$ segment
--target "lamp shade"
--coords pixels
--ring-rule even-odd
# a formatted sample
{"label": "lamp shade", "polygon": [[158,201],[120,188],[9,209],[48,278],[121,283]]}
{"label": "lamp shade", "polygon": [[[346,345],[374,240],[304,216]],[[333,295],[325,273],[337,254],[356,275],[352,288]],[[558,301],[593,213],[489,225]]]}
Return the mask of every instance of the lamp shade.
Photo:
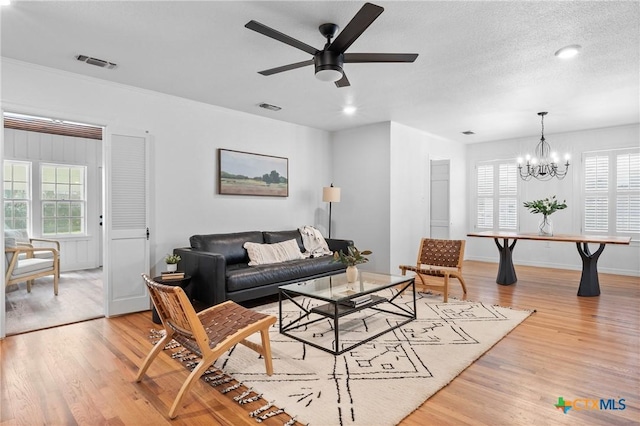
{"label": "lamp shade", "polygon": [[324,187],[323,190],[323,201],[326,202],[340,202],[340,194],[341,196],[340,188],[331,186],[332,187]]}

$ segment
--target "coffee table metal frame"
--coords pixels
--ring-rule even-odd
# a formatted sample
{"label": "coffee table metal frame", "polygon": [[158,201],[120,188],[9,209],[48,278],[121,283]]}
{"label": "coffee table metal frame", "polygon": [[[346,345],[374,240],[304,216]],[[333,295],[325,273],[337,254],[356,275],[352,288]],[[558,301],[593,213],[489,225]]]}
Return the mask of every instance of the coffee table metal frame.
{"label": "coffee table metal frame", "polygon": [[[280,333],[291,338],[334,355],[339,355],[404,325],[416,319],[416,302],[415,279],[410,276],[394,276],[385,274],[361,272],[358,282],[353,284],[354,290],[346,283],[346,274],[340,274],[294,284],[286,285],[279,287],[279,315]],[[406,318],[407,319],[359,342],[345,348],[340,349],[340,318],[366,309],[371,309]],[[320,321],[326,318],[333,319],[334,333],[334,349],[329,349],[289,332]],[[283,323],[282,306],[287,299],[301,310],[301,316],[286,324]],[[395,300],[411,287],[413,297],[412,310],[408,307],[397,304]],[[294,298],[299,296],[306,297],[326,302],[322,305],[308,308]],[[349,301],[357,297],[371,294],[371,301],[361,306],[356,307],[348,306]],[[390,298],[383,297],[372,294],[392,287],[399,287],[399,291]],[[384,304],[393,305],[397,310],[383,309]],[[383,283],[376,282],[376,277],[379,282],[382,276],[388,281]],[[316,314],[319,318],[311,318],[312,314]],[[332,296],[325,295],[329,289]],[[314,286],[310,291],[309,286]],[[340,295],[347,292],[350,294]]]}

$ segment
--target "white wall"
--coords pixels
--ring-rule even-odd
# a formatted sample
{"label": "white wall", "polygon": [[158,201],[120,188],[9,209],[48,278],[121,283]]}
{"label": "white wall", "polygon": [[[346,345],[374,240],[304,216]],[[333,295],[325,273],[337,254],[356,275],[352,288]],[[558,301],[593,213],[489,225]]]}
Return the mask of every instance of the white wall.
{"label": "white wall", "polygon": [[391,177],[390,255],[390,273],[398,273],[398,264],[414,264],[421,238],[430,236],[430,168],[431,160],[449,160],[451,173],[450,178],[450,239],[464,239],[466,232],[466,201],[465,146],[459,143],[440,139],[416,129],[392,122],[391,127],[391,155],[390,159]]}
{"label": "white wall", "polygon": [[429,236],[429,211],[430,159],[449,159],[457,174],[451,176],[451,238],[463,238],[465,233],[466,215],[466,183],[464,170],[465,160],[465,146],[454,142],[439,140],[424,132],[393,122],[385,122],[332,133],[333,143],[334,184],[342,188],[342,201],[333,206],[334,236],[353,239],[358,249],[370,249],[374,252],[369,263],[361,269],[399,274],[398,264],[414,264],[421,237]]}
{"label": "white wall", "polygon": [[[534,179],[526,182],[519,180],[519,209],[518,214],[519,232],[536,232],[539,215],[531,214],[522,206],[522,202],[556,195],[561,201],[565,199],[569,208],[556,212],[551,216],[554,226],[554,233],[563,234],[581,234],[581,220],[582,192],[581,183],[582,167],[581,158],[583,153],[589,151],[638,147],[640,143],[640,126],[636,124],[615,127],[545,135],[552,148],[559,153],[569,152],[572,162],[568,176],[563,180],[554,179],[546,182],[541,182]],[[540,137],[534,137],[491,142],[469,145],[467,151],[468,184],[470,199],[468,207],[468,231],[474,231],[475,217],[475,165],[480,160],[513,159],[532,152]],[[574,243],[518,241],[513,252],[514,263],[519,264],[580,270],[582,263]],[[638,240],[633,240],[630,246],[607,245],[598,262],[598,271],[603,272],[640,276],[640,246]],[[468,237],[467,241],[466,258],[494,262],[499,260],[498,252],[492,239]],[[592,245],[592,252],[598,247]]]}
{"label": "white wall", "polygon": [[[306,224],[319,225],[326,207],[322,201],[322,189],[330,180],[331,161],[329,133],[322,131],[166,95],[2,58],[2,105],[5,111],[29,113],[103,125],[146,130],[153,136],[151,157],[152,177],[152,263],[159,266],[164,255],[175,247],[189,245],[188,237],[197,233],[232,232],[250,230],[275,230],[292,229]],[[226,148],[289,158],[289,198],[218,195],[216,186],[217,148]]]}
{"label": "white wall", "polygon": [[333,184],[341,189],[341,202],[333,204],[333,212],[332,237],[352,239],[356,247],[361,250],[369,249],[373,251],[369,263],[361,266],[362,269],[384,272],[389,270],[390,254],[390,170],[389,162],[390,154],[390,122],[385,122],[332,133],[333,155],[331,161],[333,165]]}
{"label": "white wall", "polygon": [[[41,163],[50,163],[85,166],[87,170],[86,181],[87,188],[86,211],[86,222],[87,234],[82,236],[63,236],[55,238],[60,244],[60,266],[62,271],[96,268],[101,265],[99,233],[101,229],[99,225],[99,201],[101,194],[99,190],[99,168],[102,163],[102,153],[100,140],[64,136],[11,129],[4,129],[4,151],[5,159],[28,161],[32,163],[32,175],[33,200],[39,200],[37,193],[39,187],[40,167]],[[49,238],[42,236],[40,223],[41,215],[34,207],[40,204],[33,204],[31,214],[34,224],[33,233],[29,236],[36,238]]]}

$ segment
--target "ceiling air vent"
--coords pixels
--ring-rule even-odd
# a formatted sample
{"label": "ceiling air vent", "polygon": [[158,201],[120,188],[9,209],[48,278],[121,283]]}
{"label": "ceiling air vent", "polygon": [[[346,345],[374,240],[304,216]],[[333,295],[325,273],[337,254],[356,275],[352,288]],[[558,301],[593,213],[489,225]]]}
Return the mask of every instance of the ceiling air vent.
{"label": "ceiling air vent", "polygon": [[470,130],[466,130],[468,131],[463,131],[462,134],[468,135],[472,135],[476,134],[472,131]]}
{"label": "ceiling air vent", "polygon": [[258,106],[262,108],[267,109],[273,111],[278,111],[282,109],[281,107],[273,105],[266,103],[260,103]]}
{"label": "ceiling air vent", "polygon": [[85,55],[77,55],[76,58],[78,61],[85,62],[85,63],[109,69],[113,69],[117,67],[117,64],[103,60],[91,57],[89,57]]}

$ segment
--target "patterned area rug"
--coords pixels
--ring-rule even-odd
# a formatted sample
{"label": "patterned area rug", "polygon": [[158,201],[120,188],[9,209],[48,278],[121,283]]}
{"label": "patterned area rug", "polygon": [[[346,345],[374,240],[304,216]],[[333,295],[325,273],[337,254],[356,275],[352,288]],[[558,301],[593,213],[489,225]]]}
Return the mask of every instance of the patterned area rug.
{"label": "patterned area rug", "polygon": [[[522,311],[475,302],[452,300],[444,304],[440,295],[417,293],[417,319],[339,356],[335,356],[280,334],[277,323],[271,331],[271,343],[274,367],[274,375],[266,376],[263,363],[253,351],[239,344],[213,365],[225,373],[212,371],[213,377],[229,377],[224,385],[217,385],[217,389],[232,395],[245,392],[244,398],[260,395],[258,406],[265,408],[254,416],[271,412],[276,416],[281,415],[283,425],[293,417],[299,424],[320,425],[395,425],[453,379],[530,315],[531,311]],[[347,347],[380,329],[402,320],[392,314],[366,310],[343,318],[340,324],[341,346]],[[332,345],[334,333],[331,321],[323,320],[296,332],[306,338],[323,345]],[[297,318],[301,312],[292,302],[283,304],[284,322]],[[278,317],[278,303],[254,308]],[[412,305],[412,297],[405,295],[395,300],[402,304]],[[303,306],[311,306],[315,301],[298,299]],[[202,377],[211,384],[213,379]]]}

